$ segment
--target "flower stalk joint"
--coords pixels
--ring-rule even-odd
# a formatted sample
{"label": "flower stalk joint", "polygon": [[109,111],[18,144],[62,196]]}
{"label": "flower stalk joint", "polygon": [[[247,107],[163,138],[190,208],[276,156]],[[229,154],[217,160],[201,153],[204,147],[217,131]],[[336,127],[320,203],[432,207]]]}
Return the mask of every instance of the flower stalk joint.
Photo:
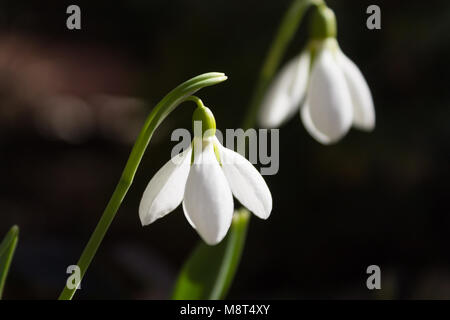
{"label": "flower stalk joint", "polygon": [[310,35],[311,39],[315,39],[320,40],[328,38],[335,38],[337,34],[337,29],[336,18],[334,13],[332,9],[323,4],[314,7],[312,14],[310,24]]}
{"label": "flower stalk joint", "polygon": [[192,119],[192,123],[194,134],[197,134],[195,128],[195,122],[201,122],[201,126],[202,130],[201,134],[201,138],[206,138],[215,136],[216,124],[214,116],[210,109],[204,106],[200,99],[197,104],[198,106],[193,113]]}

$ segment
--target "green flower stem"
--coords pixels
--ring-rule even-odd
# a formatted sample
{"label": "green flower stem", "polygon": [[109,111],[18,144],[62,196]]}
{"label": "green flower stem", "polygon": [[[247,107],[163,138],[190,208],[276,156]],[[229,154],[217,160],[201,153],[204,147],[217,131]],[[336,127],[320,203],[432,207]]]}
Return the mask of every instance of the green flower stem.
{"label": "green flower stem", "polygon": [[323,0],[294,0],[290,7],[286,12],[270,48],[261,70],[247,113],[243,123],[243,129],[245,130],[255,126],[258,109],[264,94],[274,75],[277,70],[286,50],[297,30],[307,9],[312,5],[318,6],[325,3]]}
{"label": "green flower stem", "polygon": [[247,209],[241,207],[235,214],[233,218],[233,224],[232,229],[227,238],[223,261],[222,265],[217,276],[217,283],[211,294],[211,299],[220,299],[225,297],[232,283],[242,255],[247,233],[248,223],[251,216]]}
{"label": "green flower stem", "polygon": [[196,96],[191,96],[187,98],[186,97],[185,101],[191,101],[197,104],[198,107],[205,107],[201,99]]}
{"label": "green flower stem", "polygon": [[[144,125],[135,143],[118,184],[109,202],[79,260],[77,264],[79,266],[81,274],[80,281],[81,281],[97,251],[105,235],[123,200],[132,183],[140,162],[154,132],[164,119],[181,103],[189,99],[189,97],[197,91],[205,87],[214,85],[224,81],[228,78],[222,73],[205,73],[187,81],[177,87],[164,97],[152,111],[146,120]],[[59,298],[61,300],[71,300],[75,293],[79,283],[75,283],[73,290],[65,286]]]}
{"label": "green flower stem", "polygon": [[[266,90],[276,72],[283,57],[287,47],[295,34],[307,9],[312,5],[319,5],[325,2],[321,0],[294,0],[291,6],[287,11],[281,23],[277,33],[273,41],[260,73],[250,104],[247,110],[247,114],[242,125],[243,129],[246,130],[256,126],[256,120],[259,106]],[[217,277],[221,277],[225,273],[227,277],[227,281],[217,283],[223,283],[223,287],[216,286],[216,291],[207,298],[212,299],[224,299],[236,273],[245,244],[248,225],[250,221],[250,216],[247,218],[241,220],[238,228],[233,233],[233,237],[228,237],[224,240],[227,254],[222,255],[222,264],[218,273]],[[234,259],[227,258],[232,251]],[[212,251],[217,247],[210,247]],[[239,238],[239,242],[234,240]]]}

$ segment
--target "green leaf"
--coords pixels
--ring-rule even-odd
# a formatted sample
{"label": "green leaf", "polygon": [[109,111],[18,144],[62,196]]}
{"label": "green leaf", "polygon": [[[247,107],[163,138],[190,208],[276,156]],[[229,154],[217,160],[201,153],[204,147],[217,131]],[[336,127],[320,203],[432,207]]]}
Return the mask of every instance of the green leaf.
{"label": "green leaf", "polygon": [[172,298],[176,300],[186,300],[223,299],[227,293],[237,270],[244,246],[247,227],[250,216],[249,212],[245,209],[239,209],[234,215],[232,225],[227,236],[221,243],[216,246],[209,246],[203,242],[199,243],[191,255],[182,268],[175,286]]}
{"label": "green leaf", "polygon": [[2,296],[5,283],[11,262],[17,245],[18,239],[19,230],[18,226],[14,225],[8,232],[3,240],[0,244],[0,300]]}

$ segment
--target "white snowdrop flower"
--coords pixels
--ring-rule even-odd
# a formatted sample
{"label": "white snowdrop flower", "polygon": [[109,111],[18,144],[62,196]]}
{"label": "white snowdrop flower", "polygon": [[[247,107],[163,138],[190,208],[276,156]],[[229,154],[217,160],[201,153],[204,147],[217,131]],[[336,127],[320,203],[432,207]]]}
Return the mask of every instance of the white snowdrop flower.
{"label": "white snowdrop flower", "polygon": [[345,135],[352,126],[359,129],[369,131],[373,130],[375,126],[375,114],[372,96],[366,81],[358,67],[342,52],[336,40],[336,24],[334,14],[327,6],[319,6],[315,11],[312,18],[311,35],[311,40],[303,52],[289,62],[280,71],[276,76],[263,97],[258,120],[261,126],[269,128],[279,127],[282,123],[286,121],[299,109],[302,121],[307,131],[318,141],[324,144],[330,144],[338,141]]}
{"label": "white snowdrop flower", "polygon": [[225,236],[231,224],[234,210],[233,195],[246,207],[258,217],[264,219],[268,218],[272,209],[272,199],[270,191],[263,178],[253,165],[241,155],[223,146],[215,136],[215,122],[214,117],[210,110],[200,104],[193,114],[193,123],[199,120],[203,127],[200,134],[195,134],[191,147],[173,158],[162,167],[151,180],[146,188],[140,203],[139,214],[142,225],[147,225],[171,212],[182,203],[183,210],[186,218],[190,224],[207,244],[212,245],[219,243]]}

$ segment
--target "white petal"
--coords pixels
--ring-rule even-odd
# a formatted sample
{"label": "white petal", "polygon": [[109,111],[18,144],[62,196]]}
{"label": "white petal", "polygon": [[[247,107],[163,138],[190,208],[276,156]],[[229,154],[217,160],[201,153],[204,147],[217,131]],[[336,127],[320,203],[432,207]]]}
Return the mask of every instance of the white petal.
{"label": "white petal", "polygon": [[298,110],[300,103],[304,96],[306,90],[307,84],[310,60],[309,52],[305,51],[300,55],[295,58],[282,68],[269,87],[262,101],[257,122],[263,127],[268,128],[273,128],[278,127],[292,116]]}
{"label": "white petal", "polygon": [[188,221],[192,224],[205,242],[210,245],[216,244],[222,240],[226,234],[231,224],[233,213],[233,200],[231,191],[225,176],[216,158],[213,148],[213,143],[209,142],[203,147],[202,156],[199,161],[193,163],[190,170],[184,195],[183,208]]}
{"label": "white petal", "polygon": [[337,55],[337,60],[344,74],[351,95],[353,107],[353,125],[358,128],[371,131],[375,126],[375,114],[372,96],[366,81],[359,68],[340,50]]}
{"label": "white petal", "polygon": [[192,150],[189,148],[182,153],[174,157],[168,162],[156,173],[147,186],[142,197],[139,208],[139,214],[142,225],[147,225],[164,216],[174,210],[181,202],[183,198],[186,183],[189,172],[191,155]]}
{"label": "white petal", "polygon": [[300,112],[302,121],[306,129],[311,136],[319,142],[323,144],[329,144],[331,143],[331,139],[317,129],[312,121],[310,115],[309,106],[306,102],[301,108]]}
{"label": "white petal", "polygon": [[222,167],[233,194],[240,202],[258,217],[264,219],[268,218],[272,209],[272,199],[270,191],[266,183],[261,175],[255,167],[244,157],[238,153],[219,145],[220,156]]}
{"label": "white petal", "polygon": [[330,50],[324,49],[319,53],[313,66],[309,83],[306,102],[309,106],[309,112],[311,121],[317,129],[330,139],[330,143],[335,142],[344,136],[351,127],[353,116],[351,97],[343,74]]}

